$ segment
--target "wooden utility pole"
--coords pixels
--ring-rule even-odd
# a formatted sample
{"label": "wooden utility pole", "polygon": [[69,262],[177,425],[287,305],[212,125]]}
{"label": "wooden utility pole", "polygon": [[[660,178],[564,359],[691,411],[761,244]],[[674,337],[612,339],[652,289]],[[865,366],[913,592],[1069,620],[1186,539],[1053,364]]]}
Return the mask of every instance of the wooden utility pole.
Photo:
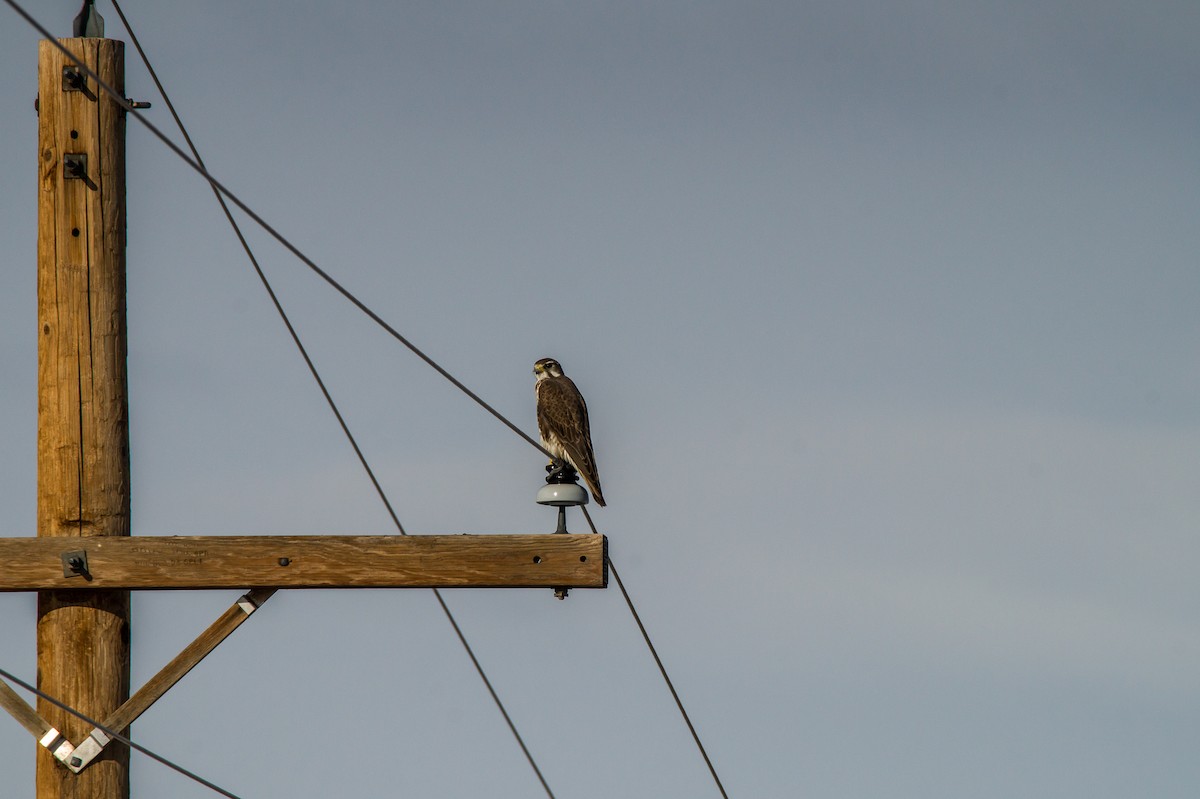
{"label": "wooden utility pole", "polygon": [[[39,46],[38,351],[38,467],[37,536],[63,538],[129,535],[130,492],[126,361],[125,262],[125,111],[47,40]],[[49,591],[38,591],[37,654],[38,688],[93,718],[101,718],[128,699],[130,675],[130,595],[128,591]],[[77,775],[64,768],[47,749],[39,747],[36,772],[37,799],[129,799],[127,747],[113,747],[84,772]],[[124,43],[95,37],[59,40],[107,84],[124,91]],[[69,740],[79,741],[91,731],[87,724],[42,699],[37,712]]]}
{"label": "wooden utility pole", "polygon": [[[607,540],[603,535],[263,536],[130,537],[130,505],[125,296],[125,110],[52,41],[42,41],[39,48],[38,411],[37,538],[0,538],[0,591],[37,591],[37,689],[98,722],[95,727],[39,696],[36,709],[0,679],[0,706],[37,739],[36,799],[129,799],[129,748],[109,744],[281,588],[552,587],[561,598],[568,587],[603,588],[607,585]],[[210,589],[234,587],[251,589],[130,697],[130,589]],[[99,38],[71,38],[57,42],[123,97],[123,43]]]}

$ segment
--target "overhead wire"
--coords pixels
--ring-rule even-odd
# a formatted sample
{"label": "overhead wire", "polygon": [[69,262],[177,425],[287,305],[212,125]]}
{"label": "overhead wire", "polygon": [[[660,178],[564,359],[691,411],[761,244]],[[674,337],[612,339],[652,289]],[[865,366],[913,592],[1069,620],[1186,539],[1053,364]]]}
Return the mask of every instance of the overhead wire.
{"label": "overhead wire", "polygon": [[550,457],[549,451],[479,396],[375,312],[340,282],[319,266],[285,236],[256,212],[143,115],[138,113],[131,103],[65,47],[16,0],[3,0],[15,11],[75,64],[122,108],[128,112],[177,156],[245,214],[289,252],[386,332],[512,431],[536,449]]}
{"label": "overhead wire", "polygon": [[[220,191],[210,185],[221,208],[240,244],[301,356],[384,505],[388,513],[401,534],[407,534],[395,511],[322,378],[235,218]],[[143,63],[196,161],[201,167],[206,169],[204,162],[188,131],[127,19],[117,0],[111,1]]]}
{"label": "overhead wire", "polygon": [[[606,565],[613,576],[633,618],[684,721],[704,761],[719,792],[724,799],[728,799],[728,795],[707,752],[698,734],[668,673],[624,583],[610,556],[606,553]],[[593,534],[600,534],[585,505],[580,507]]]}
{"label": "overhead wire", "polygon": [[[228,199],[300,261],[389,334],[525,441],[549,457],[551,453],[415,345],[324,270],[211,174],[204,165],[117,3],[112,1],[195,157],[191,158],[158,128],[139,114],[133,114],[141,124],[210,184],[285,324],[362,463],[401,534],[407,535],[298,337],[222,197]],[[727,799],[727,794],[623,582],[609,557],[607,564],[710,773],[721,795]],[[439,591],[433,588],[438,601],[546,791],[554,799],[550,789],[481,667]],[[14,0],[3,0],[77,65],[120,105],[128,111],[135,111],[130,103],[54,39],[53,35]],[[587,510],[582,508],[593,534],[598,532]]]}
{"label": "overhead wire", "polygon": [[[224,198],[211,181],[210,185],[222,210],[276,310],[379,497],[400,534],[408,535],[395,510],[321,376]],[[547,781],[440,591],[434,587],[433,594],[531,768],[550,799],[554,799],[554,795]],[[134,46],[198,165],[207,172],[203,159],[117,0],[111,1]],[[455,380],[455,384],[465,388]]]}
{"label": "overhead wire", "polygon": [[241,799],[237,795],[221,787],[164,757],[133,741],[119,732],[108,728],[74,708],[53,697],[15,676],[1,667],[0,676],[32,693],[98,729],[113,739],[117,740],[196,782],[230,799]]}

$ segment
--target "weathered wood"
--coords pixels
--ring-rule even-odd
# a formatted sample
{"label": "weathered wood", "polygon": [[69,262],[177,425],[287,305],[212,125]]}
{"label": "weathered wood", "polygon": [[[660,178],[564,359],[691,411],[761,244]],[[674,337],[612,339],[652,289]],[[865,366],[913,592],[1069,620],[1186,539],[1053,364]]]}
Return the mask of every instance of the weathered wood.
{"label": "weathered wood", "polygon": [[16,719],[37,740],[39,745],[49,752],[58,760],[66,763],[74,753],[74,745],[58,730],[54,728],[44,719],[19,695],[4,680],[0,680],[0,706]]}
{"label": "weathered wood", "polygon": [[37,739],[41,739],[51,729],[51,725],[39,716],[33,708],[3,680],[0,678],[0,706],[16,719],[21,725]]}
{"label": "weathered wood", "polygon": [[[79,91],[64,90],[63,67],[72,64],[50,41],[42,41],[39,48],[38,253],[38,537],[57,547],[129,534],[129,477],[126,380],[124,116],[118,104],[85,78]],[[129,593],[124,591],[44,591],[38,594],[38,688],[93,718],[101,718],[126,701],[129,691]],[[38,751],[36,775],[37,799],[128,799],[128,750],[123,747],[106,753],[85,775],[72,774],[42,748]],[[110,85],[123,89],[123,44],[118,41],[82,38],[59,40]],[[76,742],[89,732],[85,722],[39,698],[38,715]],[[68,156],[86,155],[86,171],[77,179],[63,175]]]}
{"label": "weathered wood", "polygon": [[124,730],[202,660],[276,592],[274,588],[257,588],[244,595],[122,705],[99,722],[98,726],[77,748],[46,721],[2,679],[0,679],[0,708],[8,712],[47,749],[74,772],[79,773],[92,764],[112,739],[109,733]]}
{"label": "weathered wood", "polygon": [[275,589],[260,589],[251,591],[242,597],[120,707],[103,719],[89,737],[72,750],[64,760],[72,772],[79,773],[91,766],[113,739],[112,735],[126,728],[203,659],[261,605],[275,593]]}
{"label": "weathered wood", "polygon": [[120,731],[128,726],[202,660],[239,626],[263,603],[274,593],[274,589],[255,589],[230,607],[221,616],[153,677],[125,703],[113,713],[101,720],[101,726],[109,730]]}
{"label": "weathered wood", "polygon": [[[603,588],[607,583],[604,536],[587,534],[542,534],[534,535],[296,536],[235,536],[91,538],[71,540],[40,538],[0,538],[0,592],[54,589],[63,596],[103,589],[203,589],[259,587],[293,588],[552,587]],[[80,546],[86,551],[90,581],[83,576],[64,577],[61,555]]]}
{"label": "weathered wood", "polygon": [[[38,689],[120,733],[243,621],[248,612],[232,608],[129,699],[130,589],[253,588],[261,598],[280,588],[511,587],[542,588],[605,588],[607,581],[606,539],[597,535],[413,536],[299,536],[129,537],[130,504],[126,370],[124,112],[49,41],[39,48],[38,253],[38,428],[37,539],[0,539],[0,591],[38,591]],[[38,750],[36,799],[129,799],[127,747],[105,748],[108,736],[41,697],[36,710],[0,681],[0,704],[68,766],[64,769],[48,751]],[[68,39],[59,41],[118,92],[123,91],[123,44],[105,39]],[[73,576],[64,574],[64,553],[82,551],[88,563]],[[82,741],[89,754],[76,758],[70,741]]]}

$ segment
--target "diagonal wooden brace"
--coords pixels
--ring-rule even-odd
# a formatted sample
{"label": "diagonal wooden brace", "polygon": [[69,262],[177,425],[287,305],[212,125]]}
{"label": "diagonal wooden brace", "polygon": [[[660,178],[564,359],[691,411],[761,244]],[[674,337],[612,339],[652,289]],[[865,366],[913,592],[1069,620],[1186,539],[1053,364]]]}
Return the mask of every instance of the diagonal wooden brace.
{"label": "diagonal wooden brace", "polygon": [[7,711],[48,750],[61,762],[67,763],[74,751],[74,746],[55,728],[47,722],[19,695],[4,680],[0,680],[0,706]]}
{"label": "diagonal wooden brace", "polygon": [[119,733],[130,725],[225,639],[247,618],[275,593],[275,588],[252,589],[243,596],[138,691],[100,723],[77,748],[45,720],[18,694],[4,680],[0,680],[0,706],[6,710],[47,749],[73,772],[78,773],[87,767],[113,738],[109,733]]}
{"label": "diagonal wooden brace", "polygon": [[119,733],[130,725],[225,639],[247,618],[275,593],[275,588],[260,588],[252,590],[243,596],[209,627],[122,705],[101,722],[64,762],[70,770],[78,774],[93,761],[113,738],[106,730]]}

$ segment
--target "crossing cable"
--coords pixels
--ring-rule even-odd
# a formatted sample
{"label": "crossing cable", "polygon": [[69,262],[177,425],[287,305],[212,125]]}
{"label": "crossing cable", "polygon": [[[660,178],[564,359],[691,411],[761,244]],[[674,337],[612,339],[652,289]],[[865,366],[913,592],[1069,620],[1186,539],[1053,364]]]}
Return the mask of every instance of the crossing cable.
{"label": "crossing cable", "polygon": [[99,89],[110,95],[119,106],[125,110],[178,157],[208,182],[213,188],[236,206],[283,247],[386,332],[521,438],[548,457],[550,453],[540,444],[455,377],[386,321],[328,273],[216,178],[201,164],[190,156],[155,125],[134,109],[131,103],[66,48],[16,0],[3,0],[79,68],[81,72],[96,83]]}
{"label": "crossing cable", "polygon": [[[728,799],[728,795],[704,746],[681,700],[628,592],[610,556],[606,554],[606,564],[616,583],[647,646],[706,765],[719,792],[724,799]],[[580,506],[594,535],[599,533],[585,505]]]}
{"label": "crossing cable", "polygon": [[[210,186],[224,214],[294,343],[363,467],[392,520],[401,534],[407,534],[404,528],[327,387],[320,375],[237,222],[223,196],[214,186]],[[173,104],[118,3],[114,0],[113,5],[141,59],[194,157],[198,165],[205,169],[204,162]]]}
{"label": "crossing cable", "polygon": [[[400,535],[408,535],[392,505],[301,340],[221,193],[214,184],[210,184],[221,208],[293,341],[396,527]],[[439,590],[434,587],[433,594],[532,769],[550,799],[556,799],[545,778]],[[135,48],[200,168],[206,170],[201,156],[117,0],[111,1]]]}
{"label": "crossing cable", "polygon": [[[374,322],[525,441],[549,457],[551,453],[417,347],[313,261],[214,177],[202,164],[191,158],[152,123],[136,112],[133,116],[156,137],[190,167],[208,181],[214,192],[227,198],[279,243]],[[612,561],[608,558],[608,564],[650,651],[665,681],[722,796],[727,798],[727,794],[662,662]],[[135,111],[130,103],[58,42],[49,31],[31,16],[14,0],[3,0],[77,65],[126,111]],[[548,793],[553,796],[516,731],[504,708],[500,706],[501,711]],[[480,674],[499,707],[499,700],[480,668]],[[594,534],[599,534],[585,507],[584,514]],[[466,642],[458,626],[451,617],[451,623],[466,648]],[[433,589],[448,617],[450,613],[438,591]],[[478,662],[467,646],[469,656],[479,669]]]}
{"label": "crossing cable", "polygon": [[90,718],[79,711],[18,678],[0,667],[0,676],[32,693],[100,730],[104,733],[200,784],[230,799],[239,799],[241,798],[143,746],[114,730],[104,727],[101,723]]}

